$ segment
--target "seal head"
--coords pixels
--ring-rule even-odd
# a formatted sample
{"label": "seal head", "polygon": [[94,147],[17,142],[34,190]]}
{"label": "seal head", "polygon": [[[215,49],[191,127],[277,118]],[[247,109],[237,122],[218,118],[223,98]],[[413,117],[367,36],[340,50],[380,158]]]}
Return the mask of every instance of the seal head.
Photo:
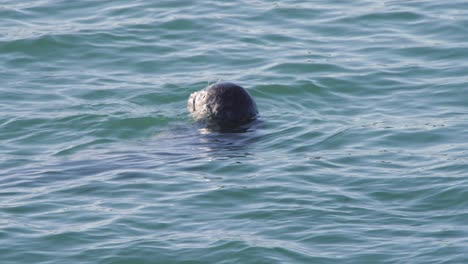
{"label": "seal head", "polygon": [[208,127],[223,129],[235,128],[248,123],[255,119],[258,114],[257,106],[251,95],[242,87],[232,83],[218,83],[209,86],[202,90],[191,94],[188,100],[187,106],[190,113],[191,113],[195,120],[204,121]]}

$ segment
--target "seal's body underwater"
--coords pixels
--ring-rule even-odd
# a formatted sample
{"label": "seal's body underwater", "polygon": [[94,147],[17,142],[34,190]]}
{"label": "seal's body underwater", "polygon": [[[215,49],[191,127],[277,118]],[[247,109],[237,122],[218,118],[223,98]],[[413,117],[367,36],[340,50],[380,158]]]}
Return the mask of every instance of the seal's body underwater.
{"label": "seal's body underwater", "polygon": [[258,114],[256,103],[248,92],[243,88],[235,84],[229,83],[218,83],[209,86],[202,90],[191,94],[188,100],[187,106],[189,111],[196,120],[200,120],[206,122],[206,125],[213,128],[226,129],[235,128],[248,123],[256,118]]}

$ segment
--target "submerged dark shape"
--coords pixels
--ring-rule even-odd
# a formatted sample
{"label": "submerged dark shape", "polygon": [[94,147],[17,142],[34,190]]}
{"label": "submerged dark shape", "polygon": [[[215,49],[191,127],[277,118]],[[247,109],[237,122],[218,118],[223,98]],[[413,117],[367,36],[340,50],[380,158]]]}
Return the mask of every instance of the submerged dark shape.
{"label": "submerged dark shape", "polygon": [[191,94],[188,100],[187,106],[193,117],[197,120],[205,122],[208,127],[218,129],[233,129],[249,123],[257,117],[258,112],[256,104],[250,94],[242,87],[232,83],[218,83],[209,86],[202,90]]}

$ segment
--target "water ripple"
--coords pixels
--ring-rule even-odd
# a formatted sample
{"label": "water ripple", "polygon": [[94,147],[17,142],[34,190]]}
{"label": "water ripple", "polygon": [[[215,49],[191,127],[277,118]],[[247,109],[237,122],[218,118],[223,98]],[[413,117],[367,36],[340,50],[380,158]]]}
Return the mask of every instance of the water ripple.
{"label": "water ripple", "polygon": [[[0,223],[0,263],[338,263],[465,263],[467,180],[467,86],[466,1],[437,2],[431,1],[318,1],[311,3],[302,1],[272,2],[262,0],[233,2],[207,1],[198,3],[188,0],[150,2],[142,0],[133,2],[2,1],[0,8],[2,32],[0,36],[0,135]],[[190,120],[186,110],[187,95],[217,81],[233,81],[247,88],[256,100],[261,114],[258,121],[241,133],[213,133]]]}

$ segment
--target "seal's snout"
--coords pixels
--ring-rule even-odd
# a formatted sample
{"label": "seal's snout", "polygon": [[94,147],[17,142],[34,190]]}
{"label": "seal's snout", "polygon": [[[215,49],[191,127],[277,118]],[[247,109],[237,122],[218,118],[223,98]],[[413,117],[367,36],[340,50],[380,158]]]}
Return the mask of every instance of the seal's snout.
{"label": "seal's snout", "polygon": [[209,86],[202,90],[191,94],[187,103],[187,107],[189,111],[196,120],[204,121],[209,126],[223,129],[226,128],[234,128],[248,123],[256,118],[258,114],[256,103],[250,94],[243,87],[230,83],[218,83]]}

